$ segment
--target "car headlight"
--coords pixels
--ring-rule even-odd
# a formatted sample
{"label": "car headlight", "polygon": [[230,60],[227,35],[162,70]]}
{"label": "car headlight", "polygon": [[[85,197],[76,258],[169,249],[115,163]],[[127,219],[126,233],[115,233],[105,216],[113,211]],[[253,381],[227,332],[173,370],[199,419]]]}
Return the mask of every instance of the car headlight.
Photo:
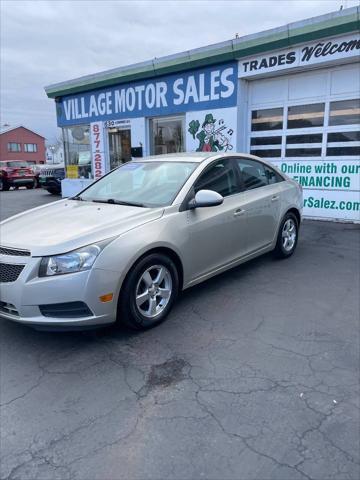
{"label": "car headlight", "polygon": [[88,270],[92,267],[97,257],[105,245],[100,245],[95,244],[86,246],[68,253],[55,256],[43,257],[40,264],[39,275],[41,277],[66,274]]}

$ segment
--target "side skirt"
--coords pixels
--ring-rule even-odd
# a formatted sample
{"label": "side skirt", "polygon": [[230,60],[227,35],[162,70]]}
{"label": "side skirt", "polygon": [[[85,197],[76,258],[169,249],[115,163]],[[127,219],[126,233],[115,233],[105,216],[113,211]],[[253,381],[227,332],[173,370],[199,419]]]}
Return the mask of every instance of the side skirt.
{"label": "side skirt", "polygon": [[275,245],[272,243],[254,252],[238,259],[232,261],[207,273],[197,277],[184,285],[183,290],[187,288],[191,287],[204,281],[210,278],[226,271],[250,260],[273,250]]}

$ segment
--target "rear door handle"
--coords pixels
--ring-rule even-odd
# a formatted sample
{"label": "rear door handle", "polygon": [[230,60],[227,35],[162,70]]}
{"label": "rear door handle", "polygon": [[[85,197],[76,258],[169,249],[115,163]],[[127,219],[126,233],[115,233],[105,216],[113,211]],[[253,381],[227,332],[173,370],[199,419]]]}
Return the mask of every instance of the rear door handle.
{"label": "rear door handle", "polygon": [[234,214],[234,217],[240,216],[244,214],[245,212],[245,210],[244,210],[240,208],[235,210],[233,216]]}
{"label": "rear door handle", "polygon": [[278,200],[279,198],[279,196],[278,195],[274,195],[271,199],[272,202],[274,202]]}

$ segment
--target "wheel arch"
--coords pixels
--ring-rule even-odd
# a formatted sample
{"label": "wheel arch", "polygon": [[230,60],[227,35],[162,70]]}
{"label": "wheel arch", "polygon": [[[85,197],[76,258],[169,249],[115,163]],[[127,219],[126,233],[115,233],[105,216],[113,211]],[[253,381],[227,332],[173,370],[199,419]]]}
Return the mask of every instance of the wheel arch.
{"label": "wheel arch", "polygon": [[144,252],[138,257],[134,260],[128,269],[124,278],[121,285],[120,292],[125,282],[134,266],[145,257],[152,254],[156,253],[165,255],[169,257],[174,263],[176,267],[179,277],[179,290],[181,291],[183,287],[184,275],[184,271],[182,262],[179,256],[176,251],[169,247],[165,246],[156,246]]}
{"label": "wheel arch", "polygon": [[288,213],[293,213],[295,216],[297,220],[298,224],[298,228],[300,227],[301,221],[301,214],[299,210],[295,207],[292,207],[286,211],[284,215],[284,216]]}
{"label": "wheel arch", "polygon": [[279,223],[277,228],[276,231],[276,235],[274,239],[274,243],[275,245],[278,237],[282,222],[285,216],[289,213],[290,213],[294,214],[297,220],[298,224],[298,229],[300,229],[301,217],[302,219],[300,211],[297,207],[293,206],[291,206],[284,211],[280,217]]}

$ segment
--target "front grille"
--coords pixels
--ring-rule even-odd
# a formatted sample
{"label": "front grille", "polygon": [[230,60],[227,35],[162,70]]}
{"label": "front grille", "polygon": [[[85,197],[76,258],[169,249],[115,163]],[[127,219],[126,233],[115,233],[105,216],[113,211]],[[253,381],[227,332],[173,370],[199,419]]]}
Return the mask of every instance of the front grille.
{"label": "front grille", "polygon": [[61,176],[63,173],[63,169],[46,169],[48,170],[44,170],[41,172],[41,176],[48,177],[52,177]]}
{"label": "front grille", "polygon": [[0,301],[0,315],[1,313],[1,312],[15,316],[19,316],[19,314],[15,306],[12,304],[6,302]]}
{"label": "front grille", "polygon": [[6,283],[15,282],[19,276],[25,265],[0,263],[0,283]]}
{"label": "front grille", "polygon": [[77,301],[75,302],[71,302],[52,304],[43,305],[39,305],[39,308],[43,316],[48,317],[61,318],[65,318],[88,317],[94,315],[89,308],[84,302]]}
{"label": "front grille", "polygon": [[4,255],[17,256],[30,256],[30,251],[26,250],[15,249],[6,247],[0,246],[0,254]]}
{"label": "front grille", "polygon": [[50,177],[50,176],[54,176],[54,170],[52,169],[48,169],[50,170],[44,170],[41,172],[41,176]]}

